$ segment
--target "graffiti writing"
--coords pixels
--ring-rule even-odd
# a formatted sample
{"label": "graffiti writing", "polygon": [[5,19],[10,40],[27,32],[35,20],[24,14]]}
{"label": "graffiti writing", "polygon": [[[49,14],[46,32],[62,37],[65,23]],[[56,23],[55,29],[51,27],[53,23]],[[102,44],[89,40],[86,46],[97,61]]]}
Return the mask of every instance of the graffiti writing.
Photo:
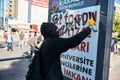
{"label": "graffiti writing", "polygon": [[64,12],[60,13],[56,13],[52,15],[51,19],[52,23],[57,24],[55,25],[59,26],[59,31],[61,36],[67,35],[68,36],[72,36],[78,34],[78,32],[82,31],[82,30],[89,25],[87,23],[89,19],[93,19],[96,23],[97,15],[97,11],[91,11],[82,13],[78,12],[80,13],[75,12],[77,13],[73,12],[75,13],[69,13],[69,11],[65,11],[67,12],[62,13]]}

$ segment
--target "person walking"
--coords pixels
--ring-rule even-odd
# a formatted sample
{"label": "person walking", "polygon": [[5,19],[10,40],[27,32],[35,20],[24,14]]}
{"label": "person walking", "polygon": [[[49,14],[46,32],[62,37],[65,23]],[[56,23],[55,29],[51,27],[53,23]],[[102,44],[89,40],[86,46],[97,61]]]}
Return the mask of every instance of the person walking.
{"label": "person walking", "polygon": [[24,42],[24,36],[25,36],[22,30],[21,33],[19,35],[19,41],[18,48],[23,48]]}
{"label": "person walking", "polygon": [[8,33],[6,38],[7,46],[7,51],[11,50],[12,52],[13,50],[13,46],[12,41],[13,43],[13,37],[11,33]]}
{"label": "person walking", "polygon": [[27,31],[25,31],[24,43],[26,46],[28,43],[29,36]]}
{"label": "person walking", "polygon": [[37,40],[38,36],[37,37],[37,32],[34,32],[34,33],[33,37],[30,38],[28,42],[28,43],[30,47],[30,55],[34,55],[33,54],[37,48],[36,49],[37,44]]}
{"label": "person walking", "polygon": [[[33,59],[32,61],[33,63],[28,67],[33,68],[33,72],[32,74],[34,75],[30,76],[26,76],[26,80],[63,80],[63,77],[61,69],[60,59],[60,55],[64,52],[65,52],[69,49],[77,46],[91,33],[91,29],[94,27],[91,25],[90,25],[85,29],[72,37],[66,38],[60,38],[57,26],[55,24],[48,22],[41,24],[41,34],[43,35],[44,39],[43,43],[42,43],[41,47],[36,55]],[[28,72],[29,74],[29,71]]]}
{"label": "person walking", "polygon": [[43,41],[43,36],[39,33],[37,40],[37,46],[35,47],[40,48],[41,45]]}
{"label": "person walking", "polygon": [[110,59],[110,66],[108,67],[112,68],[113,66],[112,59],[113,61],[113,56],[117,54],[118,54],[118,41],[115,37],[115,33],[113,31],[112,34],[111,46]]}

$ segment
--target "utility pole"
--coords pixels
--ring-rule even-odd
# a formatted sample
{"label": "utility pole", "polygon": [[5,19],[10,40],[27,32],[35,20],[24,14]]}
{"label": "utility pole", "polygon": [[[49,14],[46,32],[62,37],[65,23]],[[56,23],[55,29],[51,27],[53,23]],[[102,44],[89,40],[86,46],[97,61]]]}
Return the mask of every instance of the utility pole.
{"label": "utility pole", "polygon": [[28,0],[28,23],[31,23],[31,8],[32,0]]}

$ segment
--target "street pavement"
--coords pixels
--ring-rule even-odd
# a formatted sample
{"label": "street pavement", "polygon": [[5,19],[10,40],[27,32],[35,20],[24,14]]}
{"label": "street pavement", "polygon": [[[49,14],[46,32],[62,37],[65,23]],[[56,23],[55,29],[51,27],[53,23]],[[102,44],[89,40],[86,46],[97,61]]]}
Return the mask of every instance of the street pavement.
{"label": "street pavement", "polygon": [[[25,80],[25,75],[28,69],[28,64],[29,66],[30,60],[28,59],[17,59],[17,60],[1,61],[0,62],[0,80]],[[19,49],[17,46],[18,42],[14,41],[16,42],[13,42],[13,47],[14,51],[8,51],[4,48],[5,49],[1,48],[0,49],[0,59],[14,57],[20,57],[24,55],[23,53],[27,51],[29,51],[29,46],[24,46],[24,47],[23,49]],[[113,61],[112,59],[113,65],[111,69],[110,67],[109,76],[109,80],[120,80],[120,54],[116,56],[115,55]],[[0,43],[4,43],[2,42],[0,42]]]}
{"label": "street pavement", "polygon": [[113,57],[112,64],[114,65],[110,68],[109,75],[109,80],[120,80],[120,54],[118,55],[114,55]]}
{"label": "street pavement", "polygon": [[[28,66],[30,62],[30,60],[26,59],[19,59],[15,60],[11,60],[5,61],[0,61],[0,80],[25,80],[25,75],[28,69]],[[23,49],[19,49],[17,46],[18,42],[13,42],[13,50],[15,51],[7,51],[6,48],[0,48],[0,59],[13,58],[17,57],[21,57],[25,54],[22,54],[27,51],[29,51],[29,47],[28,46],[24,46],[24,48]],[[0,43],[4,43],[2,42],[0,42]]]}

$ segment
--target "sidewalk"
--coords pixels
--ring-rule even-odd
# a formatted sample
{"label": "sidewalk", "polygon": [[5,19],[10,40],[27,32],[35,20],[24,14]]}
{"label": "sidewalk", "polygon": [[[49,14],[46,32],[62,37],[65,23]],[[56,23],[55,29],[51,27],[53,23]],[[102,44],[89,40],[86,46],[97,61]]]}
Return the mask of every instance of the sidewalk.
{"label": "sidewalk", "polygon": [[109,75],[109,80],[120,80],[120,53],[119,55],[115,56],[117,55],[114,55],[114,59],[112,60],[113,64],[113,66],[114,67],[110,68]]}
{"label": "sidewalk", "polygon": [[[9,52],[6,49],[0,49],[0,58],[7,58],[7,57],[19,57],[19,56],[22,56],[24,52],[29,50],[29,47],[28,46],[24,46],[24,48],[23,49],[20,49],[16,46],[18,42],[14,42],[13,46],[14,46],[14,51],[9,51]],[[112,68],[111,67],[109,72],[109,80],[120,80],[120,54],[116,56],[114,55],[114,59],[112,61],[113,62],[113,67]],[[0,66],[0,69],[4,68],[5,69],[5,68],[11,68],[11,66],[9,66],[10,63],[8,65],[8,61],[6,61],[5,63],[1,62],[1,66]],[[17,68],[22,71],[20,72],[18,70],[19,74],[22,74],[22,76],[19,76],[16,74],[18,77],[21,77],[24,78],[24,75],[22,73],[24,73],[25,69],[29,68],[25,66],[24,69],[19,69],[20,67]],[[25,60],[24,63],[23,62],[21,63],[22,64],[22,67],[21,68],[23,68],[23,65],[28,65],[26,64]],[[11,79],[11,80],[15,80],[15,79]],[[7,70],[6,71],[8,73]],[[22,70],[24,70],[23,72]],[[16,72],[13,72],[16,73]],[[7,74],[10,75],[10,74]],[[24,80],[24,79],[21,79]],[[17,63],[17,64],[19,64]],[[3,67],[3,66],[5,66]],[[10,62],[10,61],[9,62]],[[11,62],[12,62],[12,61]],[[8,70],[9,71],[9,70]],[[12,73],[12,72],[11,73]],[[8,79],[8,78],[7,78]],[[0,80],[1,80],[1,79]],[[10,79],[9,79],[10,80]]]}
{"label": "sidewalk", "polygon": [[[30,62],[29,61],[31,60],[25,59],[14,59],[16,60],[1,61],[0,62],[0,80],[25,80],[25,75],[28,69],[28,66]],[[14,43],[13,46],[13,50],[15,51],[7,51],[7,49],[5,48],[0,48],[0,59],[13,58],[18,57],[22,57],[24,54],[24,52],[29,51],[29,47],[28,46],[24,46],[24,48],[20,49],[17,47],[18,41],[16,42],[12,42]],[[1,41],[0,43],[2,43]]]}

